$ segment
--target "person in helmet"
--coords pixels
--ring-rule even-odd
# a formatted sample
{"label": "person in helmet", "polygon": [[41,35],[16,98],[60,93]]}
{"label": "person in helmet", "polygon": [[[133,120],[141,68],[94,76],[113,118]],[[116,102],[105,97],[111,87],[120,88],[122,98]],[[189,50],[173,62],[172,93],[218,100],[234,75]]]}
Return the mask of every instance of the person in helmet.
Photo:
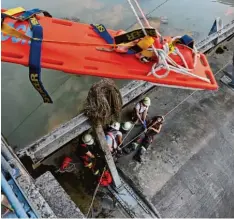
{"label": "person in helmet", "polygon": [[95,143],[93,138],[92,135],[88,134],[84,134],[81,141],[82,141],[79,145],[77,151],[79,157],[83,163],[85,167],[86,167],[91,169],[94,175],[98,175],[99,174],[99,170],[95,168],[95,160],[94,151]]}
{"label": "person in helmet", "polygon": [[145,152],[148,148],[152,142],[154,138],[154,136],[160,133],[162,126],[163,120],[164,122],[164,117],[162,116],[155,116],[150,122],[145,133],[144,137],[140,137],[134,145],[134,146],[139,145],[140,145],[140,147],[133,158],[137,161],[140,162],[142,161],[141,157]]}
{"label": "person in helmet", "polygon": [[108,128],[106,131],[106,140],[109,148],[111,152],[114,152],[116,150],[120,151],[120,148],[117,147],[121,144],[122,144],[122,132],[118,130],[120,130],[120,123],[118,122],[113,122]]}
{"label": "person in helmet", "polygon": [[144,127],[145,129],[146,127],[146,119],[149,107],[151,105],[151,101],[149,97],[145,97],[145,98],[136,104],[133,111],[133,115],[132,120],[135,122],[139,121]]}
{"label": "person in helmet", "polygon": [[126,121],[128,122],[124,122],[121,126],[121,129],[123,133],[128,133],[126,132],[130,131],[133,126],[133,123],[129,121]]}

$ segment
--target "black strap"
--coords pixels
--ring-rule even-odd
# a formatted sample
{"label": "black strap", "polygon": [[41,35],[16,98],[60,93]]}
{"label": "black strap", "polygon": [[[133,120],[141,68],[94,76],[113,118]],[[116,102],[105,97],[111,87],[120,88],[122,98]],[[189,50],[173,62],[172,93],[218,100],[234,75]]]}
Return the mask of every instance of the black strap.
{"label": "black strap", "polygon": [[[145,35],[142,29],[137,29],[135,30],[134,30],[130,32],[114,37],[115,43],[118,44],[131,42],[138,39],[143,38]],[[148,35],[152,37],[156,37],[157,36],[156,31],[155,29],[151,28],[147,28],[145,29],[147,34]]]}

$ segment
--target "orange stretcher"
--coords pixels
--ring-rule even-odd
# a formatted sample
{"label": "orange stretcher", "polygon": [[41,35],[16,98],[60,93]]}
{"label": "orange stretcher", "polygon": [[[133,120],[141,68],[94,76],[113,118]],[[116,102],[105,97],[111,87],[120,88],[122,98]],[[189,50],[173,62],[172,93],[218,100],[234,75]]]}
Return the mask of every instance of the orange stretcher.
{"label": "orange stretcher", "polygon": [[[87,75],[110,78],[134,80],[142,80],[154,83],[160,85],[185,88],[199,89],[216,90],[218,86],[208,62],[204,54],[201,54],[193,73],[202,77],[206,77],[210,82],[203,81],[199,79],[186,75],[179,74],[171,71],[167,77],[163,78],[157,78],[153,75],[147,76],[150,71],[153,64],[152,62],[146,63],[141,63],[134,55],[115,53],[117,52],[108,52],[97,50],[97,46],[106,45],[105,41],[96,33],[93,30],[91,25],[54,18],[47,17],[36,15],[36,17],[43,29],[43,39],[47,40],[72,42],[70,44],[54,43],[43,41],[42,43],[41,58],[41,64],[42,68],[54,69],[68,73]],[[2,53],[1,60],[5,62],[15,63],[28,66],[30,44],[29,40],[20,39],[15,37],[8,36],[2,33],[1,46],[1,51]],[[7,17],[3,22],[30,36],[30,29],[28,21],[17,21]],[[108,31],[112,36],[116,36],[116,31],[108,30]],[[157,74],[163,74],[166,70],[160,70]]]}

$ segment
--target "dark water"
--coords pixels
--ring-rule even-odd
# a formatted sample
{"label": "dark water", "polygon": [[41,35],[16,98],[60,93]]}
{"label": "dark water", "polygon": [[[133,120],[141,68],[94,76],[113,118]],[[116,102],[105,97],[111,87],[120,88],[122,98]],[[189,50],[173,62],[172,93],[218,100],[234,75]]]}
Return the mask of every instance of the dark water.
{"label": "dark water", "polygon": [[[83,101],[86,97],[89,89],[93,83],[99,80],[98,78],[86,76],[71,76],[61,72],[43,69],[42,74],[42,80],[47,90],[53,98],[54,104],[50,105],[42,103],[41,98],[33,88],[28,79],[28,69],[24,67],[2,62],[2,134],[6,137],[10,144],[18,148],[22,148],[75,116],[82,110],[83,105]],[[234,15],[234,0],[220,0],[220,2],[207,0],[169,0],[159,8],[155,10],[156,7],[166,1],[160,0],[138,0],[145,13],[150,13],[150,18],[158,20],[157,17],[166,16],[168,19],[168,24],[161,25],[161,32],[164,34],[171,34],[190,33],[198,40],[206,36],[215,18],[219,16],[223,19],[224,24],[233,19]],[[8,8],[22,6],[27,9],[34,8],[40,8],[48,11],[55,17],[76,17],[87,23],[104,23],[108,28],[119,29],[126,29],[135,22],[135,18],[130,9],[126,0],[50,0],[31,1],[27,0],[16,1],[2,0],[2,8]],[[127,81],[119,80],[115,80],[120,87],[127,83]]]}

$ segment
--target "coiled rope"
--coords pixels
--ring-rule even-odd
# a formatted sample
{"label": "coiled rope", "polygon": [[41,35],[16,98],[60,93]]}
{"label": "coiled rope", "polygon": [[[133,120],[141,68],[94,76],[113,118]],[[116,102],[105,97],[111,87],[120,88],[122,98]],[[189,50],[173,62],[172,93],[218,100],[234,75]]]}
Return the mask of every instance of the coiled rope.
{"label": "coiled rope", "polygon": [[[183,63],[184,67],[178,64],[168,55],[169,53],[169,47],[168,43],[163,44],[163,49],[157,49],[153,44],[152,46],[152,50],[154,53],[157,58],[158,56],[158,62],[153,64],[151,71],[146,76],[150,76],[152,73],[154,77],[159,78],[164,78],[168,76],[171,70],[172,71],[176,73],[177,73],[194,77],[207,82],[210,83],[210,80],[206,78],[197,75],[193,73],[193,71],[197,63],[197,59],[199,55],[199,54],[196,47],[194,45],[193,49],[189,47],[186,47],[191,50],[194,56],[193,64],[193,68],[189,69],[186,61],[184,57],[181,53],[177,47],[173,52],[174,54],[178,55],[181,59]],[[144,26],[137,12],[132,3],[132,0],[127,0],[145,36],[147,36],[147,34]],[[133,0],[136,6],[140,12],[145,24],[148,28],[152,28],[148,21],[137,0]],[[157,70],[158,71],[162,69],[166,69],[165,73],[161,75],[157,74]],[[179,38],[181,38],[181,36],[177,36],[172,39],[172,42]],[[160,33],[156,30],[158,37],[161,37]]]}

